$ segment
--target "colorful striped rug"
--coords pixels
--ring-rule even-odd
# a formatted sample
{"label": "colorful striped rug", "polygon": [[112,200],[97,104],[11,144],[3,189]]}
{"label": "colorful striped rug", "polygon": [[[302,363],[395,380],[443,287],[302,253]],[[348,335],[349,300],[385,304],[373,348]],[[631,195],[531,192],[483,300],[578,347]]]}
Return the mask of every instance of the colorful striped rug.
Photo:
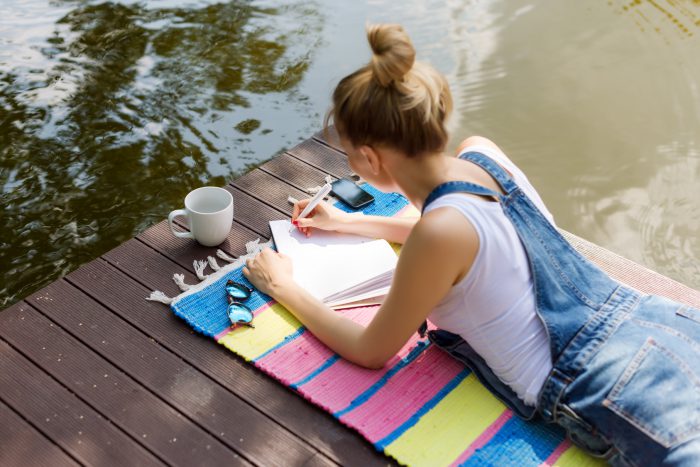
{"label": "colorful striped rug", "polygon": [[[219,251],[218,256],[233,262],[220,268],[214,257],[194,264],[202,283],[189,286],[176,274],[176,282],[186,291],[171,300],[156,291],[150,298],[170,303],[171,309],[197,331],[208,336],[334,415],[340,422],[358,431],[380,451],[406,465],[460,465],[537,466],[541,465],[590,466],[601,464],[569,443],[559,428],[541,423],[523,422],[487,391],[467,368],[416,334],[384,368],[379,370],[364,369],[342,359],[314,337],[284,308],[265,295],[255,292],[247,303],[254,312],[255,328],[240,327],[232,330],[226,314],[226,299],[223,285],[227,279],[248,283],[241,273],[245,257],[234,260]],[[368,186],[364,187],[375,196],[375,202],[363,210],[367,214],[406,216],[418,213],[398,194],[384,194]],[[378,308],[374,306],[338,311],[352,320],[364,324],[369,322]],[[216,271],[206,277],[203,269],[208,265]],[[260,249],[251,244],[250,255]]]}

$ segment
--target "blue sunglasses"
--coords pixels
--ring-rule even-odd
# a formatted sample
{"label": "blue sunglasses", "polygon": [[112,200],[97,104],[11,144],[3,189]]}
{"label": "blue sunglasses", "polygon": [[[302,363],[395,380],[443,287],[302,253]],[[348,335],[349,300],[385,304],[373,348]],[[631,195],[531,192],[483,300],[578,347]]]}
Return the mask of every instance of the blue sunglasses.
{"label": "blue sunglasses", "polygon": [[254,328],[252,323],[253,317],[252,311],[243,302],[249,299],[253,291],[252,289],[243,284],[228,279],[225,286],[228,303],[227,314],[230,320],[233,325],[243,325]]}

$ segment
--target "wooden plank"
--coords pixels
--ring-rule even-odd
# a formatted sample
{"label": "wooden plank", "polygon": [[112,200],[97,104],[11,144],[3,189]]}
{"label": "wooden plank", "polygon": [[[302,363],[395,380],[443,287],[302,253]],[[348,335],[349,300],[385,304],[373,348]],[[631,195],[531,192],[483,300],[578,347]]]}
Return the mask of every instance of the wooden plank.
{"label": "wooden plank", "polygon": [[291,216],[292,208],[287,199],[289,195],[299,198],[304,198],[310,196],[306,193],[298,190],[281,179],[261,170],[256,170],[239,179],[232,182],[235,186],[250,192],[255,198],[263,201],[265,206],[271,207],[275,211],[268,211],[258,210],[257,220],[269,223],[269,221],[279,219],[283,217],[277,212],[283,211],[287,217]]}
{"label": "wooden plank", "polygon": [[44,465],[54,467],[66,467],[79,466],[79,464],[56,445],[18,415],[0,400],[0,447],[0,465],[7,467],[35,465]]}
{"label": "wooden plank", "polygon": [[3,402],[11,407],[31,424],[41,429],[46,436],[81,463],[95,465],[165,465],[160,460],[98,413],[55,381],[39,368],[7,344],[4,340],[0,339],[0,396]]}
{"label": "wooden plank", "polygon": [[351,174],[351,170],[347,162],[347,157],[342,153],[313,139],[309,139],[292,148],[287,152],[298,159],[303,161],[313,166],[338,178],[342,178]]}
{"label": "wooden plank", "polygon": [[286,211],[273,209],[250,195],[235,187],[229,186],[225,187],[233,193],[235,207],[234,218],[241,224],[252,230],[265,238],[269,238],[271,234],[267,219],[278,219],[286,217]]}
{"label": "wooden plank", "polygon": [[[72,330],[73,336],[32,310],[24,312],[23,326],[9,326],[5,339],[68,388],[134,437],[170,464],[192,465],[201,463],[210,464],[226,459],[237,465],[251,465],[238,455],[238,447],[234,441],[242,433],[230,432],[222,420],[212,424],[209,412],[217,412],[217,405],[239,402],[235,397],[220,399],[218,393],[230,394],[213,383],[177,357],[61,279],[28,298],[29,303],[57,322],[62,328]],[[192,393],[192,388],[206,388],[207,384],[214,387],[209,400],[198,400]],[[219,434],[226,430],[227,438]],[[6,323],[4,314],[0,319]],[[55,362],[60,357],[60,365]]]}
{"label": "wooden plank", "polygon": [[[133,377],[157,391],[168,390],[168,397],[178,409],[192,417],[209,431],[253,462],[272,465],[278,464],[284,459],[302,463],[312,456],[316,450],[241,399],[237,393],[232,393],[218,382],[208,378],[198,369],[177,361],[182,359],[183,355],[167,355],[146,347],[136,350],[141,359],[156,358],[158,362],[140,368],[143,362],[133,361],[129,369]],[[188,339],[193,332],[178,322],[178,333],[168,336],[154,335],[154,329],[145,329],[132,319],[134,314],[150,313],[161,321],[178,320],[161,305],[145,301],[147,293],[140,287],[140,301],[132,306],[116,306],[112,309],[126,320],[157,340],[164,347],[171,349],[166,339]],[[126,276],[91,276],[91,281],[76,284],[88,293],[94,292],[98,283],[103,288],[118,288],[114,297],[118,299],[124,295]],[[82,297],[66,296],[62,290],[50,290],[39,294],[55,301],[53,295],[60,294],[60,299],[77,306]],[[118,329],[109,328],[109,332],[118,336]],[[122,329],[125,336],[132,333]],[[130,357],[122,357],[125,364]],[[158,305],[151,311],[151,305]],[[102,313],[109,313],[101,307]]]}
{"label": "wooden plank", "polygon": [[640,265],[632,261],[566,231],[560,230],[566,239],[582,254],[597,265],[616,280],[629,285],[645,293],[661,295],[691,306],[700,308],[700,292]]}
{"label": "wooden plank", "polygon": [[189,239],[176,238],[171,232],[166,220],[161,222],[147,229],[136,237],[144,243],[152,247],[172,261],[182,265],[188,265],[188,270],[193,271],[192,264],[194,260],[200,260],[210,256],[215,256],[216,250],[220,249],[234,257],[246,254],[245,243],[262,236],[235,221],[226,241],[216,247],[204,247]]}
{"label": "wooden plank", "polygon": [[[297,199],[302,199],[308,197],[307,193],[296,188],[286,183],[266,172],[259,169],[256,169],[232,181],[231,185],[247,193],[266,204],[283,212],[287,217],[291,217],[292,211],[292,206],[288,201],[288,197],[291,196]],[[278,214],[276,220],[285,217]]]}
{"label": "wooden plank", "polygon": [[330,126],[327,131],[321,130],[314,134],[312,138],[324,144],[341,152],[345,153],[340,143],[339,136],[334,126]]}
{"label": "wooden plank", "polygon": [[325,183],[326,172],[320,170],[288,154],[282,154],[261,166],[260,169],[306,193],[307,189],[319,186]]}
{"label": "wooden plank", "polygon": [[[168,270],[147,274],[133,270],[139,265],[122,257],[121,264],[130,268],[129,273],[139,277],[140,285],[105,262],[95,261],[70,274],[67,279],[85,289],[86,293],[99,299],[100,303],[121,315],[192,365],[233,392],[243,397],[252,405],[298,435],[332,459],[343,464],[384,465],[388,461],[357,433],[343,426],[325,412],[309,404],[300,397],[210,340],[196,335],[163,305],[143,300],[154,289],[154,275],[170,276],[172,272]],[[157,271],[158,256],[151,257],[146,250],[133,255],[152,271]]]}

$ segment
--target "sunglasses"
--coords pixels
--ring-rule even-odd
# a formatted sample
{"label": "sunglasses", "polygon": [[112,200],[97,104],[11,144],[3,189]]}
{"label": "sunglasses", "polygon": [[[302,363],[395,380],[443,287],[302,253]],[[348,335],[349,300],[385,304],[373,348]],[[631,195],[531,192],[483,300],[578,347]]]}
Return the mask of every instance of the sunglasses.
{"label": "sunglasses", "polygon": [[228,279],[225,286],[228,303],[227,314],[230,320],[233,325],[243,325],[254,328],[252,323],[253,317],[252,311],[243,302],[249,299],[253,291],[252,289],[243,284]]}

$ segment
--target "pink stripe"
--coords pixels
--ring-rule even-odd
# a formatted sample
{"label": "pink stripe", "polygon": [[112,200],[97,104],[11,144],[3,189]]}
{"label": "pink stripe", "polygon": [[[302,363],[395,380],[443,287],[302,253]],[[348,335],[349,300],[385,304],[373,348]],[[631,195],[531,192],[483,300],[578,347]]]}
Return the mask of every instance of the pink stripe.
{"label": "pink stripe", "polygon": [[288,386],[299,381],[316,369],[334,354],[331,350],[309,332],[305,333],[281,347],[270,353],[263,358],[255,362],[256,366],[274,376]]}
{"label": "pink stripe", "polygon": [[548,467],[553,466],[556,461],[560,458],[563,453],[571,447],[571,442],[567,439],[565,439],[539,467]]}
{"label": "pink stripe", "polygon": [[308,399],[333,413],[346,407],[360,394],[380,379],[414,347],[419,338],[415,333],[406,344],[382,369],[374,370],[363,368],[341,359],[327,370],[323,372],[307,384],[300,388],[300,393]]}
{"label": "pink stripe", "polygon": [[[253,316],[255,317],[269,308],[276,303],[273,299],[263,305],[257,309],[253,311]],[[217,342],[232,330],[233,330],[233,326],[230,326],[213,337]]]}
{"label": "pink stripe", "polygon": [[481,448],[488,443],[503,426],[506,422],[512,418],[513,414],[511,410],[507,409],[480,435],[476,438],[462,454],[452,463],[450,467],[453,467],[461,464],[467,460],[476,450]]}
{"label": "pink stripe", "polygon": [[[315,370],[335,353],[309,332],[306,332],[300,336],[275,350],[256,362],[256,366],[274,376],[282,382],[288,385],[298,382]],[[371,307],[357,308],[343,311],[343,315],[360,324],[365,324],[370,321],[376,312],[376,306]]]}
{"label": "pink stripe", "polygon": [[412,416],[450,382],[465,367],[455,359],[449,357],[437,347],[432,346],[414,361],[399,371],[365,403],[354,410],[341,417],[341,421],[353,426],[371,441],[377,441],[387,436]]}

